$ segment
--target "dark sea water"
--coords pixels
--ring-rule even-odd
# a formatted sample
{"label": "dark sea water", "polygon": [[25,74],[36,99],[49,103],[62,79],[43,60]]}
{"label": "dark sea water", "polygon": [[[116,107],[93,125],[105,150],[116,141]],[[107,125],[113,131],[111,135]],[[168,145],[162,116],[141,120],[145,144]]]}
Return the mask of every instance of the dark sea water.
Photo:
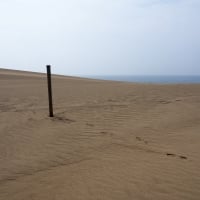
{"label": "dark sea water", "polygon": [[200,75],[198,76],[88,76],[88,78],[90,78],[106,80],[122,81],[129,82],[146,83],[165,83],[169,84],[184,83],[200,83]]}

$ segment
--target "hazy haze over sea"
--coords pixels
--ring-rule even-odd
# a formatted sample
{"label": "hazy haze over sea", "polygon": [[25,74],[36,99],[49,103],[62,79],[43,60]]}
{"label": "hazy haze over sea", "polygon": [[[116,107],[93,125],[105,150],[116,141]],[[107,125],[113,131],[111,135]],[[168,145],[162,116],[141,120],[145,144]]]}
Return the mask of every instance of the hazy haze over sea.
{"label": "hazy haze over sea", "polygon": [[131,82],[148,83],[185,83],[200,83],[200,77],[199,75],[179,76],[177,75],[173,76],[169,76],[159,75],[161,76],[155,75],[149,75],[151,76],[143,75],[136,75],[118,76],[113,76],[110,75],[106,76],[86,76],[90,78],[91,78],[107,80],[123,81],[127,82]]}

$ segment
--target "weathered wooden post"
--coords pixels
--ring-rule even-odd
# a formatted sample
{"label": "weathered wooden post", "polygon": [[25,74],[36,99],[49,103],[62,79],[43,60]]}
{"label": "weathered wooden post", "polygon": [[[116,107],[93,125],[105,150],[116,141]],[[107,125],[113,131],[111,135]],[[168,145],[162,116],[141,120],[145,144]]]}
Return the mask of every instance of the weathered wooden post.
{"label": "weathered wooden post", "polygon": [[47,76],[48,90],[49,105],[49,117],[54,117],[53,110],[53,106],[52,95],[52,91],[51,76],[51,66],[49,65],[45,66],[47,67]]}

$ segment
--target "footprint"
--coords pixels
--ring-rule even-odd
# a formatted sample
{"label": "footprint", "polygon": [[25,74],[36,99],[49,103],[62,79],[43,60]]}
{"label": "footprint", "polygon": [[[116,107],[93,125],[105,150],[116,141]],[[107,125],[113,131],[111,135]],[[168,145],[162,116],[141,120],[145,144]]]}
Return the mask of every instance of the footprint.
{"label": "footprint", "polygon": [[107,134],[107,132],[103,131],[99,132],[102,134]]}
{"label": "footprint", "polygon": [[142,141],[142,139],[141,138],[137,136],[136,138],[138,141]]}
{"label": "footprint", "polygon": [[146,141],[141,138],[137,136],[136,135],[136,140],[144,142],[146,144],[148,144],[148,141]]}
{"label": "footprint", "polygon": [[179,156],[180,159],[187,159],[187,157],[185,156]]}
{"label": "footprint", "polygon": [[187,157],[185,156],[181,156],[183,155],[179,156],[178,155],[171,153],[166,153],[167,156],[175,157],[179,157],[181,159],[185,159],[186,161]]}
{"label": "footprint", "polygon": [[100,134],[105,135],[113,136],[113,133],[110,133],[105,131],[101,131]]}
{"label": "footprint", "polygon": [[94,127],[94,125],[89,123],[86,123],[87,126]]}
{"label": "footprint", "polygon": [[171,103],[171,101],[163,100],[159,100],[158,102],[162,104],[167,104]]}
{"label": "footprint", "polygon": [[111,102],[115,102],[117,101],[113,99],[109,99],[106,101]]}
{"label": "footprint", "polygon": [[172,153],[166,153],[167,156],[170,156],[175,157],[176,155]]}

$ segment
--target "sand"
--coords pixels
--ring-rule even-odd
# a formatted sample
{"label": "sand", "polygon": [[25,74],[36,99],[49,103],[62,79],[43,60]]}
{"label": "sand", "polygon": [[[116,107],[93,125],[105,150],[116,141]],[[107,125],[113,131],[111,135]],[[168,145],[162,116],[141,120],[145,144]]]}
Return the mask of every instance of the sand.
{"label": "sand", "polygon": [[132,199],[145,200],[200,200],[200,84],[155,85],[151,84],[141,84],[94,80],[73,77],[53,76],[54,118],[48,118],[48,109],[46,75],[41,74],[0,69],[0,200],[111,200],[128,200]]}

